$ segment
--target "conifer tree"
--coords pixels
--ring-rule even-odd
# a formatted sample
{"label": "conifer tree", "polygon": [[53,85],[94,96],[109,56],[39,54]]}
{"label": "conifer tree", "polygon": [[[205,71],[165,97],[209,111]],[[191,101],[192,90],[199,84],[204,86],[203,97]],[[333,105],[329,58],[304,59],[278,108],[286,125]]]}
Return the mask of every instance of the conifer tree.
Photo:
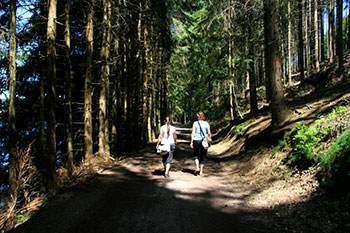
{"label": "conifer tree", "polygon": [[16,108],[15,104],[16,94],[16,38],[16,0],[10,0],[10,39],[9,62],[9,78],[10,76],[9,85],[9,92],[10,96],[9,103],[9,146],[8,144],[9,150],[9,183],[10,185],[9,192],[12,198],[15,200],[17,195],[16,192],[16,161],[15,157],[16,149]]}
{"label": "conifer tree", "polygon": [[273,0],[264,0],[264,23],[265,45],[265,61],[267,84],[269,89],[269,93],[270,105],[272,116],[272,127],[275,128],[279,127],[286,118],[288,113],[283,92],[283,88],[281,78],[281,67],[279,53],[279,44],[277,23],[277,19],[276,2]]}

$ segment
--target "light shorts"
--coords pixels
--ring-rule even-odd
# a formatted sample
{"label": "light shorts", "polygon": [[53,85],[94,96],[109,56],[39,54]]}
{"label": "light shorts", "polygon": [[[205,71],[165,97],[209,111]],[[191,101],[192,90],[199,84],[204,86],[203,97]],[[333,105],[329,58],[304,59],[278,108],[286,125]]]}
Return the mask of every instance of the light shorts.
{"label": "light shorts", "polygon": [[170,151],[164,155],[163,154],[162,161],[164,163],[169,163],[169,164],[171,163],[173,159],[173,155],[175,150],[175,144],[173,143],[171,144],[170,145]]}

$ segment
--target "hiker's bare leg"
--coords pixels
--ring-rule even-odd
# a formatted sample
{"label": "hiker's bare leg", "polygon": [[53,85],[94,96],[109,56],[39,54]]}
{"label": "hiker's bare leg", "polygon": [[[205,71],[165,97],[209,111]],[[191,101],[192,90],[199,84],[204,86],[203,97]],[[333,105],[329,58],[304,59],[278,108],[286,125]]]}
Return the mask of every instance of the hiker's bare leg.
{"label": "hiker's bare leg", "polygon": [[170,163],[166,163],[165,170],[165,174],[169,174],[170,167]]}
{"label": "hiker's bare leg", "polygon": [[197,159],[195,159],[195,163],[196,171],[199,171],[200,170],[199,165],[199,160]]}
{"label": "hiker's bare leg", "polygon": [[202,175],[203,174],[204,164],[200,164],[200,173],[198,174]]}

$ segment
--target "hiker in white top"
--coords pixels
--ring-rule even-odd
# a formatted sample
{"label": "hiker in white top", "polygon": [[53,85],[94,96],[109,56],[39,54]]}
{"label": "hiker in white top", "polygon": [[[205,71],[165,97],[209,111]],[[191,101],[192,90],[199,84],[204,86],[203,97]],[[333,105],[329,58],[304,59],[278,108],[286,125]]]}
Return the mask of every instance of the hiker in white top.
{"label": "hiker in white top", "polygon": [[170,165],[173,159],[173,155],[175,150],[175,146],[177,138],[176,133],[176,128],[170,124],[170,118],[166,116],[165,123],[161,128],[159,136],[157,142],[156,146],[157,150],[160,145],[164,148],[169,148],[166,150],[170,152],[163,155],[162,160],[164,168],[164,177],[168,179],[169,175]]}
{"label": "hiker in white top", "polygon": [[194,175],[203,175],[204,163],[205,165],[206,161],[207,149],[204,148],[202,144],[202,140],[203,140],[205,136],[207,136],[211,137],[211,132],[209,122],[205,121],[205,117],[204,113],[200,111],[200,112],[197,113],[197,119],[199,120],[194,122],[192,127],[191,142],[190,147],[194,149],[194,153],[195,167]]}

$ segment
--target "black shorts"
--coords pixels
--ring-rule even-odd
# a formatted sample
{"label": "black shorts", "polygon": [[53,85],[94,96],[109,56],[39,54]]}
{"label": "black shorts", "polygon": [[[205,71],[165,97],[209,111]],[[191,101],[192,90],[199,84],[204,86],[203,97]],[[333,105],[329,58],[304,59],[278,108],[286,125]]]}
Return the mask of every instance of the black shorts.
{"label": "black shorts", "polygon": [[205,164],[206,162],[207,149],[204,149],[203,145],[202,147],[202,140],[194,140],[193,143],[194,153],[194,157],[195,161],[197,158],[201,164]]}

